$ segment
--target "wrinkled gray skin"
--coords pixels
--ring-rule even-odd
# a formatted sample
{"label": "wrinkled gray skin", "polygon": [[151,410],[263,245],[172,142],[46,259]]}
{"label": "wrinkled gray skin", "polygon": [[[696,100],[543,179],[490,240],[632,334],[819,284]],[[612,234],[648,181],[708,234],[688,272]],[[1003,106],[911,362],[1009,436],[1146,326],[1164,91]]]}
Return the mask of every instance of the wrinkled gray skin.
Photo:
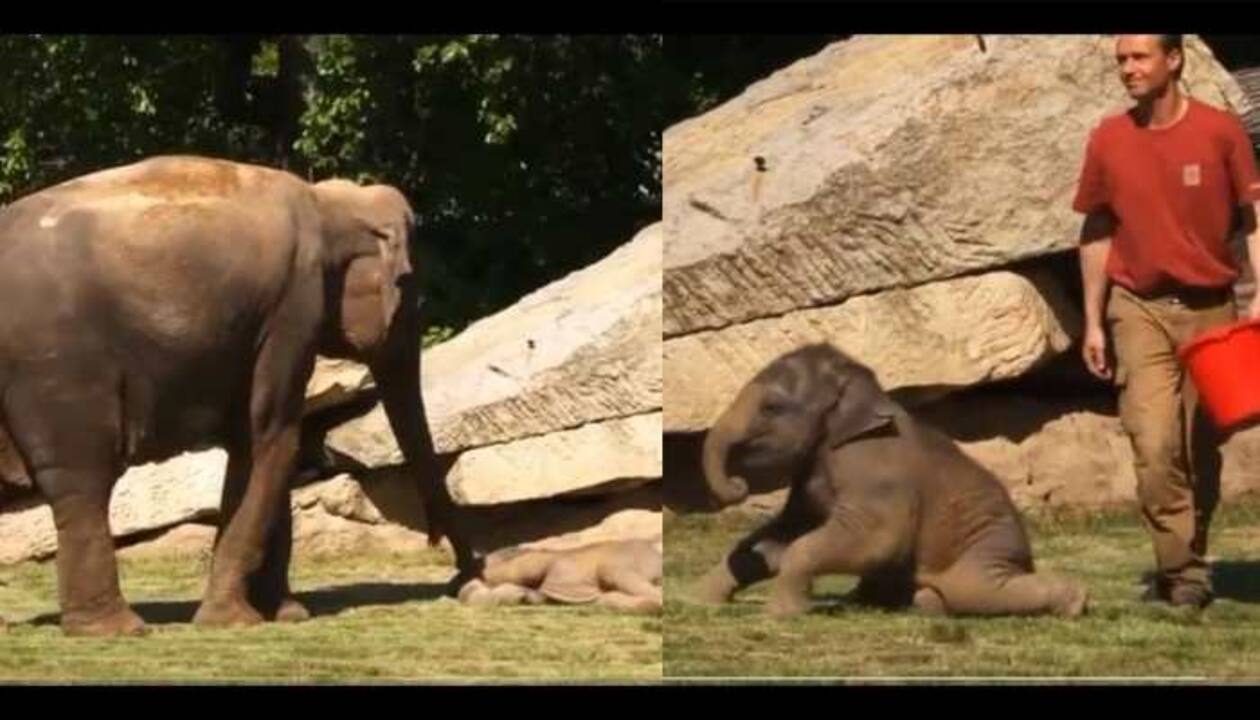
{"label": "wrinkled gray skin", "polygon": [[596,543],[562,550],[512,548],[492,553],[486,557],[482,578],[471,581],[459,592],[459,599],[466,604],[483,605],[539,604],[548,601],[565,604],[593,604],[633,612],[654,612],[662,609],[662,549],[660,544],[642,540],[623,540]]}
{"label": "wrinkled gray skin", "polygon": [[362,187],[339,179],[312,185],[290,174],[262,167],[191,157],[160,157],[78,178],[20,199],[0,212],[0,428],[0,469],[13,481],[31,480],[51,505],[58,536],[57,568],[62,627],[67,634],[109,635],[142,633],[144,624],[121,597],[107,512],[111,488],[127,466],[162,460],[183,451],[216,444],[229,452],[212,572],[194,622],[205,625],[253,624],[267,616],[296,621],[308,613],[290,597],[287,575],[292,534],[288,489],[298,448],[304,393],[317,353],[368,363],[379,386],[390,423],[429,509],[434,542],[446,532],[456,549],[462,576],[479,572],[438,470],[419,387],[419,325],[415,277],[408,253],[415,220],[405,197],[389,186]]}
{"label": "wrinkled gray skin", "polygon": [[762,370],[738,395],[706,436],[702,462],[711,492],[724,506],[744,499],[749,484],[741,477],[782,477],[792,485],[784,508],[779,515],[747,537],[700,581],[694,596],[702,602],[725,603],[742,587],[774,577],[769,613],[788,616],[808,610],[813,577],[834,573],[860,575],[857,600],[889,607],[915,606],[927,612],[957,614],[1081,614],[1088,596],[1079,583],[1034,571],[1030,545],[1019,514],[999,480],[962,452],[949,437],[920,423],[886,395],[870,370],[829,345],[812,345],[784,355]]}

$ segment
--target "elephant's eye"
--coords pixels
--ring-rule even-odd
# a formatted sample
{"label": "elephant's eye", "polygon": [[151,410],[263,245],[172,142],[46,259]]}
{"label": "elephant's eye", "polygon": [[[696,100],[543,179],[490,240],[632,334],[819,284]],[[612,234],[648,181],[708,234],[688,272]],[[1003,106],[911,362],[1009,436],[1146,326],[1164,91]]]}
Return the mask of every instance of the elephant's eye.
{"label": "elephant's eye", "polygon": [[765,414],[772,415],[777,415],[782,414],[788,411],[789,407],[785,401],[776,399],[764,401],[762,406],[762,410]]}

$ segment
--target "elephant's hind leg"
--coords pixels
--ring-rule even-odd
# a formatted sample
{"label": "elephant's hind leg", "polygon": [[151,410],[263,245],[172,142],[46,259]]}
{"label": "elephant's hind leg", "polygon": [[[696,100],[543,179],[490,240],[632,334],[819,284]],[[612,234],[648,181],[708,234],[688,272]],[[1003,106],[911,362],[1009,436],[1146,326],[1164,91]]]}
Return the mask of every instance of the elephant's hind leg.
{"label": "elephant's hind leg", "polygon": [[637,608],[641,605],[645,609],[660,609],[663,605],[663,593],[661,588],[630,568],[613,567],[601,574],[602,583],[610,589],[604,595],[621,593],[631,598],[639,598],[642,602],[631,603],[631,609]]}
{"label": "elephant's hind leg", "polygon": [[1054,574],[1042,572],[1032,573],[1013,570],[984,562],[963,560],[947,571],[933,582],[949,614],[978,615],[1029,615],[1052,614],[1073,618],[1084,613],[1088,602],[1088,592],[1080,582]]}
{"label": "elephant's hind leg", "polygon": [[[9,427],[14,439],[33,471],[35,484],[51,506],[57,537],[57,570],[61,624],[64,634],[99,636],[136,635],[145,633],[144,621],[129,608],[121,593],[113,539],[108,520],[110,494],[122,468],[118,453],[116,417],[117,399],[106,386],[65,382],[61,385],[51,384],[51,394],[35,384],[10,387],[4,412],[11,419],[19,419]],[[63,387],[74,387],[73,395],[56,393]]]}
{"label": "elephant's hind leg", "polygon": [[597,605],[625,612],[650,613],[662,611],[663,604],[660,597],[647,597],[642,595],[616,591],[609,591],[600,594],[596,601]]}
{"label": "elephant's hind leg", "polygon": [[109,490],[113,480],[108,472],[58,468],[38,470],[36,481],[49,499],[57,532],[57,569],[63,633],[70,635],[101,636],[138,635],[145,632],[144,621],[129,608],[121,593],[113,540],[108,521]]}

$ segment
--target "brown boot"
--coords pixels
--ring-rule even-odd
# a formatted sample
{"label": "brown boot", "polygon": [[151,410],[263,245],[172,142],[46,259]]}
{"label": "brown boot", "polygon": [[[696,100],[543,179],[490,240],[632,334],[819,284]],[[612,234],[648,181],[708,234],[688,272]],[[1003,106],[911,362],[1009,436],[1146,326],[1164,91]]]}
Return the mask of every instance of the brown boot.
{"label": "brown boot", "polygon": [[1169,594],[1169,603],[1174,606],[1188,606],[1198,609],[1202,609],[1208,606],[1214,599],[1211,590],[1197,583],[1180,583],[1173,586]]}

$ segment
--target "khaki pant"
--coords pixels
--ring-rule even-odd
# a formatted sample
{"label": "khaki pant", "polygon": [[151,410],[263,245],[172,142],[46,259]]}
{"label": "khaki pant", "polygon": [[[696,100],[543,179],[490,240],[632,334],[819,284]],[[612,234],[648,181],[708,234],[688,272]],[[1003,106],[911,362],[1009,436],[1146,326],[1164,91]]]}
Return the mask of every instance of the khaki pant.
{"label": "khaki pant", "polygon": [[1185,582],[1211,588],[1206,556],[1209,523],[1219,498],[1221,460],[1218,433],[1198,406],[1197,392],[1176,355],[1176,348],[1205,330],[1232,322],[1237,316],[1231,297],[1199,298],[1165,296],[1146,300],[1122,287],[1112,285],[1106,314],[1116,360],[1115,381],[1119,391],[1119,416],[1134,449],[1138,497],[1144,522],[1152,537],[1159,582],[1165,589]]}

